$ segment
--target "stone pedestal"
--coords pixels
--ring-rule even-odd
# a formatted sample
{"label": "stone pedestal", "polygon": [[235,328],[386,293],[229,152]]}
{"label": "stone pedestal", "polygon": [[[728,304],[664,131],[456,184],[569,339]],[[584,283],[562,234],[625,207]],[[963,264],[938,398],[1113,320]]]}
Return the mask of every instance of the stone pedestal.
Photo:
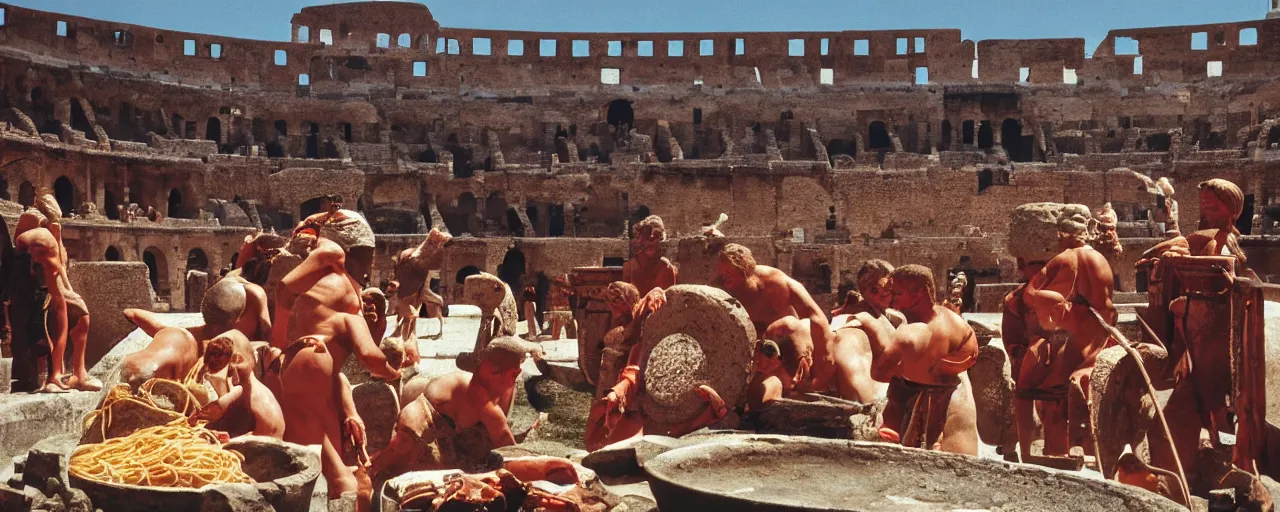
{"label": "stone pedestal", "polygon": [[622,279],[622,267],[580,267],[574,269],[570,275],[574,295],[578,298],[574,314],[578,324],[579,366],[588,381],[594,385],[597,384],[602,352],[604,348],[604,337],[609,327],[610,315],[605,299],[605,291],[609,284]]}

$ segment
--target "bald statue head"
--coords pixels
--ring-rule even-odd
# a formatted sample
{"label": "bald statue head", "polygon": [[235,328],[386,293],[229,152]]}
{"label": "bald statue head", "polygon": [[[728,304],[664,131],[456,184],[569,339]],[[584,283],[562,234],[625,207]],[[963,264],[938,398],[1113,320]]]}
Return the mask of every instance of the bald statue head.
{"label": "bald statue head", "polygon": [[247,301],[247,293],[241,278],[230,277],[220,280],[207,290],[201,305],[201,312],[206,325],[210,327],[210,332],[222,332],[231,330],[245,309]]}

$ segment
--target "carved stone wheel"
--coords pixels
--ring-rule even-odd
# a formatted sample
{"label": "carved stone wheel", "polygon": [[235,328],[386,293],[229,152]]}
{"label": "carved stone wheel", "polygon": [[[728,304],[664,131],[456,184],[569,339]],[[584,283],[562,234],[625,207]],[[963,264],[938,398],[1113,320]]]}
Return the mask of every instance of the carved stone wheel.
{"label": "carved stone wheel", "polygon": [[724,290],[700,285],[676,285],[666,291],[667,304],[653,314],[644,324],[639,341],[644,352],[641,362],[641,393],[639,399],[649,424],[670,425],[692,418],[705,408],[705,402],[695,393],[699,385],[708,385],[716,391],[731,409],[743,399],[750,377],[756,331],[744,308]]}

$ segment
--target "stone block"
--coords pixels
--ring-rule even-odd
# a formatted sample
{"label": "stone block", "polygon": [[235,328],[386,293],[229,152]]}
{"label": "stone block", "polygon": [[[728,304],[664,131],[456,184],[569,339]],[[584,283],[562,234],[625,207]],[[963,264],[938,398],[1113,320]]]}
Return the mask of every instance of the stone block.
{"label": "stone block", "polygon": [[31,508],[31,499],[20,490],[6,486],[0,486],[0,512],[28,512]]}
{"label": "stone block", "polygon": [[327,508],[328,512],[356,512],[356,493],[352,492],[350,493],[345,493],[337,499],[329,500],[327,504]]}
{"label": "stone block", "polygon": [[657,503],[649,498],[633,495],[627,495],[622,497],[621,503],[612,509],[611,512],[658,512]]}
{"label": "stone block", "polygon": [[254,486],[249,484],[230,484],[213,486],[203,492],[200,511],[205,512],[272,512],[276,510],[266,501],[262,497]]}
{"label": "stone block", "polygon": [[331,194],[342,194],[349,205],[353,205],[364,189],[365,177],[363,172],[355,168],[337,170],[316,168],[290,168],[270,175],[267,179],[273,201],[271,205],[287,211],[295,211],[304,201]]}
{"label": "stone block", "polygon": [[78,444],[80,435],[77,433],[60,435],[47,438],[35,444],[31,449],[28,455],[25,468],[22,474],[24,484],[39,489],[47,495],[53,494],[56,490],[49,487],[49,479],[59,482],[68,482],[68,461],[70,454]]}
{"label": "stone block", "polygon": [[975,312],[986,313],[997,313],[1002,312],[1004,297],[1018,287],[1019,283],[996,283],[994,284],[980,284],[976,285],[974,294],[975,302]]}
{"label": "stone block", "polygon": [[151,304],[148,271],[146,265],[140,262],[77,262],[70,264],[69,275],[74,289],[84,298],[90,314],[91,324],[86,351],[86,365],[93,366],[117,343],[136,328],[124,317],[123,310],[130,308],[151,309]]}
{"label": "stone block", "polygon": [[83,416],[100,402],[101,393],[74,392],[65,394],[47,395],[19,394],[0,395],[0,460],[9,460],[27,452],[38,443],[50,437],[65,434],[80,435]]}
{"label": "stone block", "polygon": [[11,391],[12,377],[12,358],[0,358],[0,394],[6,394]]}

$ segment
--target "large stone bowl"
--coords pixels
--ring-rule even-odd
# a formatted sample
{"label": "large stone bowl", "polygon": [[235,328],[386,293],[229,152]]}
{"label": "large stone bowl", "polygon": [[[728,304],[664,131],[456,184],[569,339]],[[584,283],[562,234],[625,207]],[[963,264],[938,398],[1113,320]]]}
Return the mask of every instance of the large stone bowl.
{"label": "large stone bowl", "polygon": [[209,485],[199,489],[183,489],[111,484],[92,481],[69,475],[71,486],[83,490],[96,508],[106,512],[126,512],[273,509],[279,512],[305,512],[309,509],[313,491],[320,472],[319,454],[317,450],[265,437],[247,436],[228,442],[225,447],[245,455],[243,470],[256,482],[252,484],[225,484]]}
{"label": "large stone bowl", "polygon": [[1052,470],[879,443],[773,436],[735,436],[671,450],[645,463],[652,491],[662,512],[722,510],[747,511],[944,511],[967,510],[1010,511],[1054,510],[1059,511],[1171,511],[1184,510],[1172,501],[1139,489]]}

